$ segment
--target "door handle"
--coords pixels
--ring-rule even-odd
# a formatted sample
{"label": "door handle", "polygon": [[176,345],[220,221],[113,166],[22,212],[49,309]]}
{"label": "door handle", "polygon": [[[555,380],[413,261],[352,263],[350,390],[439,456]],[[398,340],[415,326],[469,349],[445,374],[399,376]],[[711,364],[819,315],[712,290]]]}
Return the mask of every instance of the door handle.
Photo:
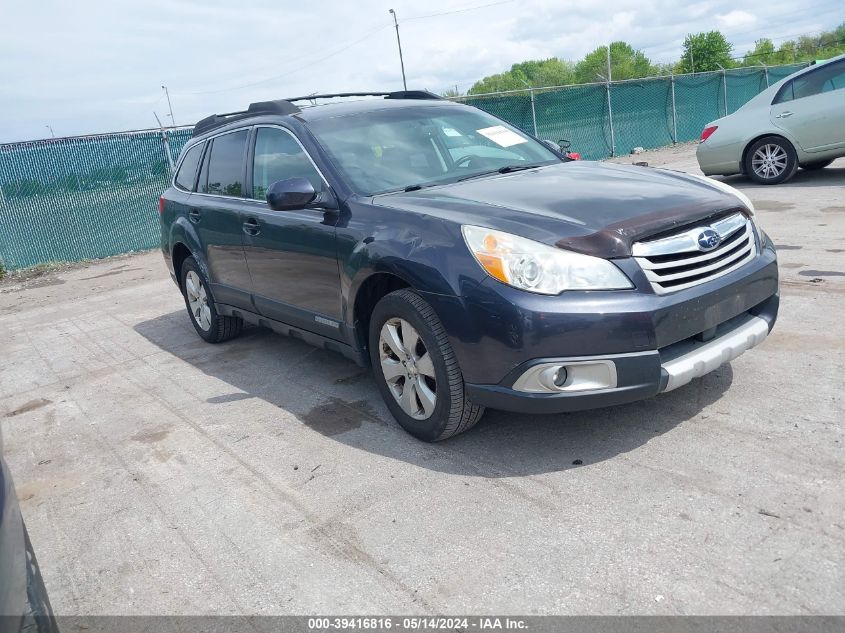
{"label": "door handle", "polygon": [[246,234],[254,236],[260,234],[260,227],[258,222],[256,218],[250,218],[243,223],[243,229]]}
{"label": "door handle", "polygon": [[188,213],[189,220],[193,223],[198,223],[200,220],[200,214],[199,210],[195,208],[191,208]]}
{"label": "door handle", "polygon": [[790,111],[786,111],[776,115],[775,119],[776,118],[787,118],[793,114],[794,113]]}

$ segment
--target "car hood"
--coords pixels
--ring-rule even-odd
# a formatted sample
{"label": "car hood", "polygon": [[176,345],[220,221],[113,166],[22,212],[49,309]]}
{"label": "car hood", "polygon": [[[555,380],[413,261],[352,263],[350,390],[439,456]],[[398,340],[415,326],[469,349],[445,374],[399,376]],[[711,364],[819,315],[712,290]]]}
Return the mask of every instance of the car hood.
{"label": "car hood", "polygon": [[633,242],[702,220],[729,209],[745,209],[738,198],[701,178],[674,171],[639,166],[585,161],[574,161],[509,174],[484,177],[415,191],[381,195],[374,198],[374,203],[400,210],[427,214],[447,221],[490,227],[586,254],[609,258],[630,256]]}

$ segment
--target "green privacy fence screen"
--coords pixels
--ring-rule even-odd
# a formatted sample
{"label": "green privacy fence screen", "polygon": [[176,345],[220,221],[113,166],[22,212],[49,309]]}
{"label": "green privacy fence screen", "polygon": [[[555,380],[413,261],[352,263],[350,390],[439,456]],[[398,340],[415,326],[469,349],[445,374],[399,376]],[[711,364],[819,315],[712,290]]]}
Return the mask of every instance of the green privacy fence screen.
{"label": "green privacy fence screen", "polygon": [[776,67],[756,67],[706,73],[700,73],[606,83],[530,89],[461,97],[456,100],[484,109],[539,137],[553,140],[566,139],[572,142],[572,149],[588,159],[599,159],[629,153],[634,147],[653,148],[697,139],[706,123],[725,115],[727,98],[727,113],[733,112],[767,87],[806,65],[796,64]]}
{"label": "green privacy fence screen", "polygon": [[[8,271],[51,261],[77,261],[156,247],[159,242],[157,202],[170,177],[166,147],[160,130],[143,131],[35,141],[0,145],[0,261]],[[805,65],[742,69],[599,84],[537,89],[460,98],[462,102],[484,109],[539,137],[571,140],[573,149],[591,160],[626,153],[635,147],[651,148],[697,139],[704,124],[725,114],[725,94],[729,114],[770,85]],[[172,157],[176,158],[191,134],[191,127],[166,131]]]}
{"label": "green privacy fence screen", "polygon": [[[0,145],[0,261],[9,270],[55,261],[71,261],[103,257],[156,246],[159,242],[157,203],[171,175],[161,131],[142,131],[82,137],[64,138]],[[192,133],[190,128],[166,131],[172,154],[175,158]]]}

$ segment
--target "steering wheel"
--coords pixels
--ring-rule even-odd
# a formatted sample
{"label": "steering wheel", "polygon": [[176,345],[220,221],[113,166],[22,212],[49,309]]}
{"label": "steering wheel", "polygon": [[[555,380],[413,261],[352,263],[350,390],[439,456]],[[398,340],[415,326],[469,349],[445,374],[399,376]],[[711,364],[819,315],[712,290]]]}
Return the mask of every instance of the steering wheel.
{"label": "steering wheel", "polygon": [[[464,155],[454,161],[454,167],[463,167],[469,165],[467,164],[476,156],[470,155]],[[466,165],[462,163],[466,163]]]}

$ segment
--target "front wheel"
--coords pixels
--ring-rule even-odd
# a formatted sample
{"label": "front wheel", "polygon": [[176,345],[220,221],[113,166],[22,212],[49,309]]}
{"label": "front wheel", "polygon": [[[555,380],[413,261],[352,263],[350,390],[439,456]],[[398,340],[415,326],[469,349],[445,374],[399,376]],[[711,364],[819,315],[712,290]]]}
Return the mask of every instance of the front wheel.
{"label": "front wheel", "polygon": [[779,184],[786,181],[793,176],[798,167],[796,153],[791,143],[782,137],[774,136],[770,136],[760,139],[751,145],[746,154],[745,161],[745,170],[752,180],[760,184],[768,185]]}
{"label": "front wheel", "polygon": [[369,349],[376,382],[384,400],[394,417],[405,430],[419,439],[430,442],[442,440],[471,428],[482,416],[485,408],[473,404],[465,397],[463,377],[444,329],[433,309],[421,296],[407,288],[386,295],[376,306],[370,319]]}
{"label": "front wheel", "polygon": [[819,170],[824,168],[830,165],[833,161],[833,159],[821,161],[804,163],[799,166],[805,170]]}

